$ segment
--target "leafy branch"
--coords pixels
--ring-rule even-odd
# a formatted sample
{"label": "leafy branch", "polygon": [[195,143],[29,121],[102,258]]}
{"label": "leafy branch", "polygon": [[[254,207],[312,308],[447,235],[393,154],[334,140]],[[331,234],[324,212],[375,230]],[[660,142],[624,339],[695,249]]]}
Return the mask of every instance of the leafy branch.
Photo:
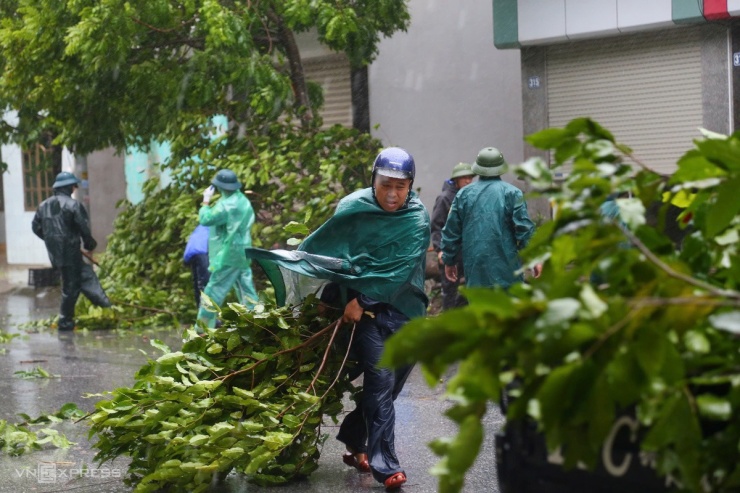
{"label": "leafy branch", "polygon": [[253,312],[231,303],[219,312],[224,325],[201,336],[189,329],[182,350],[174,351],[155,340],[151,343],[164,353],[140,369],[131,388],[115,389],[108,400],[98,401],[95,411],[88,416],[98,452],[95,459],[102,462],[124,455],[131,456],[128,480],[140,491],[154,491],[169,485],[196,491],[207,488],[214,472],[222,476],[233,470],[246,474],[250,481],[260,484],[280,484],[309,474],[316,469],[322,441],[321,425],[325,417],[333,419],[342,411],[342,394],[357,391],[345,376],[353,333],[342,332],[340,320],[329,323],[318,314],[316,300],[309,299],[301,307],[271,308],[260,305]]}

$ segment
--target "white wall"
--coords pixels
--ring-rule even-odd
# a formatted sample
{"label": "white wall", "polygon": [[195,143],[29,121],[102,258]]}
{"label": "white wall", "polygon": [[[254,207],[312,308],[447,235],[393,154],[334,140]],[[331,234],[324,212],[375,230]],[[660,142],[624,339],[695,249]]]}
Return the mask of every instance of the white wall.
{"label": "white wall", "polygon": [[728,13],[732,16],[740,16],[740,0],[727,0],[727,7]]}
{"label": "white wall", "polygon": [[541,42],[551,42],[567,40],[566,31],[566,17],[565,0],[518,0],[518,29],[519,41],[524,45],[534,41]]}
{"label": "white wall", "polygon": [[24,206],[21,152],[19,147],[14,145],[3,145],[2,150],[3,158],[8,165],[8,169],[3,180],[5,203],[5,215],[6,237],[7,260],[9,264],[28,264],[49,265],[49,261],[43,241],[36,237],[31,230],[31,224],[35,211],[25,211]]}
{"label": "white wall", "polygon": [[522,160],[523,151],[520,58],[519,50],[497,50],[493,44],[493,25],[492,2],[488,0],[409,0],[411,24],[409,29],[381,42],[379,58],[369,68],[370,113],[371,125],[381,125],[373,134],[387,146],[393,145],[405,148],[414,156],[417,166],[416,187],[422,187],[421,198],[430,211],[445,179],[449,176],[454,165],[461,161],[472,162],[481,148],[488,146],[498,147],[509,161],[517,163]]}

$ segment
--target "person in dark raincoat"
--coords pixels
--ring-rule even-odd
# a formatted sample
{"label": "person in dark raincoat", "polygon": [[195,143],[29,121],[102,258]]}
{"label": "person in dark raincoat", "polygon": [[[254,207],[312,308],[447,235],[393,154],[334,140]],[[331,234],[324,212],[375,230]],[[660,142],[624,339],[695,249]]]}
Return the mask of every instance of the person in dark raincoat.
{"label": "person in dark raincoat", "polygon": [[[218,171],[212,181],[212,185],[203,194],[203,204],[198,212],[200,225],[209,226],[208,252],[211,275],[204,292],[213,303],[220,306],[232,288],[236,286],[239,302],[249,308],[253,308],[258,298],[252,279],[252,273],[249,259],[245,255],[245,248],[251,247],[251,229],[255,219],[254,211],[250,202],[240,190],[241,184],[233,171],[225,169]],[[216,313],[201,305],[197,319],[212,329],[216,324]],[[221,198],[211,207],[210,202],[216,190],[222,194]]]}
{"label": "person in dark raincoat", "polygon": [[437,254],[439,264],[440,280],[442,295],[442,311],[465,305],[466,301],[458,292],[458,287],[464,275],[464,269],[460,257],[456,263],[458,270],[458,280],[454,282],[450,281],[444,274],[444,265],[441,259],[442,255],[441,248],[441,232],[447,220],[452,202],[458,191],[473,181],[475,175],[470,164],[466,163],[459,163],[454,167],[450,178],[444,182],[441,194],[436,198],[431,218],[431,237],[433,249]]}
{"label": "person in dark raincoat", "polygon": [[52,266],[60,271],[62,284],[62,295],[58,327],[58,331],[72,331],[75,325],[74,318],[75,306],[81,292],[94,304],[101,307],[110,307],[111,303],[103,289],[91,265],[84,262],[81,246],[89,252],[96,248],[97,243],[91,234],[88,216],[86,210],[82,204],[70,196],[81,181],[71,173],[63,171],[57,175],[53,185],[54,195],[46,199],[39,205],[32,222],[32,231],[44,241]]}
{"label": "person in dark raincoat", "polygon": [[247,255],[255,259],[264,269],[274,286],[278,303],[306,286],[305,282],[318,279],[335,283],[346,293],[346,300],[342,300],[344,322],[356,324],[352,350],[359,364],[356,372],[364,374],[362,395],[357,400],[357,407],[343,419],[337,437],[347,448],[343,461],[363,472],[372,472],[374,478],[388,489],[398,489],[408,480],[395,453],[395,414],[394,401],[403,387],[412,367],[392,370],[378,366],[385,341],[395,333],[411,318],[425,316],[428,302],[424,289],[426,251],[430,242],[430,216],[412,188],[415,172],[415,162],[408,152],[399,148],[386,148],[379,153],[373,165],[372,187],[355,192],[341,200],[334,215],[303,241],[297,251],[247,249]]}
{"label": "person in dark raincoat", "polygon": [[[480,151],[471,169],[480,177],[478,181],[466,187],[458,193],[453,201],[447,221],[442,231],[441,250],[447,278],[452,281],[459,279],[455,261],[461,252],[465,272],[466,286],[499,287],[507,288],[516,282],[523,281],[519,251],[525,247],[535,231],[535,226],[529,217],[522,191],[501,179],[508,166],[500,152],[496,148],[488,147]],[[533,268],[535,278],[541,274],[541,264]]]}

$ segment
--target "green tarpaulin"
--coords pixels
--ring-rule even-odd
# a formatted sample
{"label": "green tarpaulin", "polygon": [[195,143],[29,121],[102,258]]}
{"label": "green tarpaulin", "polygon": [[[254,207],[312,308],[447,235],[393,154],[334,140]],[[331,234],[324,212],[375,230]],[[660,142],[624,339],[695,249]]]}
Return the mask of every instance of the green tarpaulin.
{"label": "green tarpaulin", "polygon": [[378,301],[389,303],[410,318],[425,315],[428,301],[424,291],[425,254],[430,242],[429,213],[413,191],[408,206],[394,212],[385,212],[376,202],[369,187],[354,193],[341,200],[334,215],[313,233],[307,237],[295,251],[246,248],[246,255],[262,266],[275,288],[278,304],[296,303],[328,281],[336,282],[347,288],[355,290]]}

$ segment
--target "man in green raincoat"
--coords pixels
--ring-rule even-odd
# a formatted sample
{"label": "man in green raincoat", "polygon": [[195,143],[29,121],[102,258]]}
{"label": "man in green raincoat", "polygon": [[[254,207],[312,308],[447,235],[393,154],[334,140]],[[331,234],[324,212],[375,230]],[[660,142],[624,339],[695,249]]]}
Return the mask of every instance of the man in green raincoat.
{"label": "man in green raincoat", "polygon": [[[208,251],[211,276],[203,292],[219,307],[224,301],[232,286],[237,288],[239,302],[250,308],[254,306],[258,298],[252,279],[252,273],[249,260],[244,255],[245,248],[251,247],[251,230],[255,217],[251,204],[244,194],[240,191],[241,185],[233,171],[224,169],[217,172],[210,187],[203,193],[203,204],[199,211],[199,224],[209,227]],[[198,314],[198,320],[203,322],[209,327],[214,327],[216,314],[201,305]],[[221,198],[211,207],[210,202],[217,189],[222,194]]]}
{"label": "man in green raincoat", "polygon": [[428,302],[424,289],[425,258],[430,241],[430,221],[428,212],[412,189],[416,165],[408,152],[399,148],[388,148],[381,151],[374,162],[371,188],[360,190],[341,200],[333,217],[305,239],[296,251],[247,249],[247,255],[255,259],[264,269],[274,286],[278,303],[296,303],[328,281],[339,287],[344,322],[357,324],[352,349],[358,360],[360,372],[364,375],[362,396],[357,400],[357,408],[348,414],[342,422],[337,438],[346,445],[347,452],[343,457],[344,462],[362,472],[369,472],[388,489],[399,489],[406,481],[406,476],[398,461],[394,446],[395,400],[409,375],[411,367],[392,370],[378,366],[385,341],[411,318],[425,315]]}
{"label": "man in green raincoat", "polygon": [[[442,231],[441,250],[447,278],[452,282],[456,281],[458,276],[455,259],[461,251],[467,286],[472,287],[478,286],[487,287],[499,286],[506,288],[523,279],[518,252],[526,246],[536,228],[529,216],[521,190],[501,179],[508,167],[502,155],[496,148],[488,147],[480,151],[471,169],[480,177],[478,181],[465,187],[454,198],[448,218]],[[541,270],[541,264],[534,267],[534,276],[539,277]]]}

